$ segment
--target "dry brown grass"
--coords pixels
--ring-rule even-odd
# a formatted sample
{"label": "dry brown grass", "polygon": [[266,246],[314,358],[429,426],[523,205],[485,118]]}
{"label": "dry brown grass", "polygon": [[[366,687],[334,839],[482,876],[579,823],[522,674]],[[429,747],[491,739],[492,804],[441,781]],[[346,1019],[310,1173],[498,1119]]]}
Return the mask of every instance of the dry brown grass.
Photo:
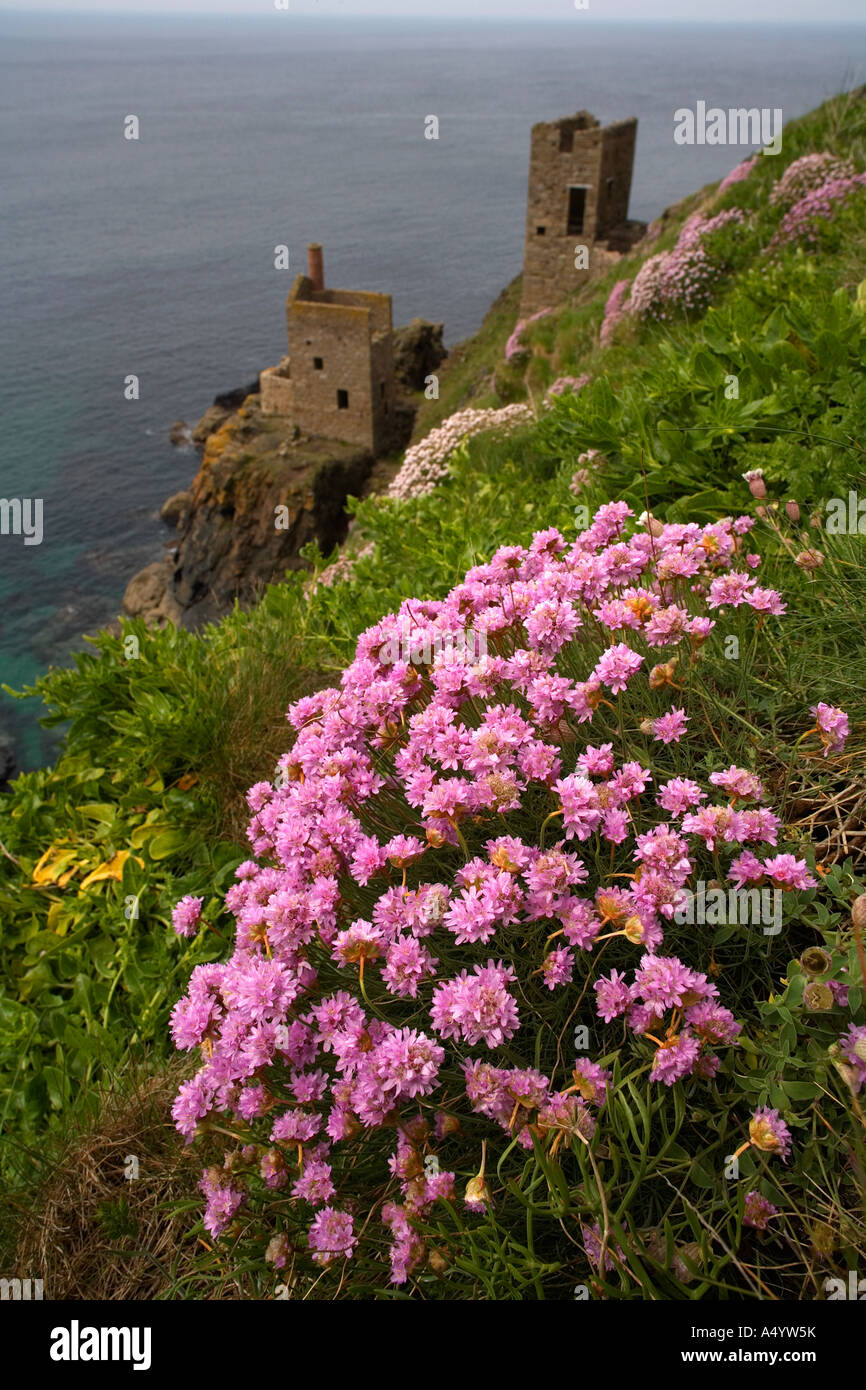
{"label": "dry brown grass", "polygon": [[803,767],[789,786],[789,826],[811,843],[823,867],[851,858],[856,871],[861,871],[866,863],[866,777],[855,772],[855,768],[862,765],[862,754],[859,750],[843,756]]}
{"label": "dry brown grass", "polygon": [[[201,1208],[196,1186],[207,1156],[201,1143],[188,1150],[174,1128],[169,1109],[179,1083],[190,1068],[184,1058],[153,1072],[129,1071],[102,1096],[89,1121],[76,1121],[45,1162],[44,1176],[20,1197],[6,1194],[2,1219],[10,1224],[3,1244],[14,1251],[9,1276],[43,1279],[45,1297],[54,1300],[149,1300],[174,1297],[231,1299],[242,1296],[235,1280],[220,1279],[211,1257],[191,1231]],[[139,1178],[129,1181],[124,1174],[129,1155],[138,1158]]]}

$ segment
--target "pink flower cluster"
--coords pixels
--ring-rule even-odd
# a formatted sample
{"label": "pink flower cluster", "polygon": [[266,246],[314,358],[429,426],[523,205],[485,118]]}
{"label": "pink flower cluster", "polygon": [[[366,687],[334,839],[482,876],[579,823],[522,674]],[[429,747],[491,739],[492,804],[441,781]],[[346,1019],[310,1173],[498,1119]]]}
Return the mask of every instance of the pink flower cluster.
{"label": "pink flower cluster", "polygon": [[649,1078],[670,1086],[685,1076],[693,1074],[710,1080],[718,1071],[719,1061],[713,1050],[717,1046],[735,1044],[741,1028],[731,1013],[717,1002],[718,990],[704,975],[687,968],[680,960],[651,954],[643,958],[631,985],[626,984],[625,977],[615,970],[595,983],[598,1012],[607,1023],[624,1014],[628,1025],[635,1033],[650,1036],[657,1046]]}
{"label": "pink flower cluster", "polygon": [[200,920],[203,898],[187,895],[176,904],[172,913],[172,921],[175,932],[182,936],[190,936],[195,934]]}
{"label": "pink flower cluster", "polygon": [[636,317],[664,320],[676,312],[700,310],[706,306],[713,288],[722,273],[721,268],[705,246],[705,238],[732,222],[744,222],[744,215],[740,209],[734,208],[720,212],[709,220],[696,211],[684,224],[675,247],[670,251],[657,253],[646,261],[633,281],[628,308]]}
{"label": "pink flower cluster", "polygon": [[485,431],[494,430],[505,432],[533,421],[535,416],[528,405],[516,403],[497,409],[480,409],[467,408],[456,413],[405,452],[403,463],[388,490],[388,497],[405,499],[426,495],[447,475],[450,456],[463,441]]}
{"label": "pink flower cluster", "polygon": [[866,1025],[856,1026],[852,1024],[840,1040],[840,1053],[848,1065],[851,1089],[857,1094],[866,1082]]}
{"label": "pink flower cluster", "polygon": [[751,1191],[745,1196],[743,1225],[765,1231],[771,1218],[777,1214],[778,1208],[761,1195],[758,1191]]}
{"label": "pink flower cluster", "polygon": [[[535,1018],[547,1004],[569,1011],[574,974],[586,978],[596,943],[612,942],[620,969],[595,982],[599,1019],[624,1019],[638,1053],[652,1055],[652,1079],[668,1086],[687,1076],[712,1077],[719,1065],[716,1049],[736,1043],[739,1027],[706,977],[661,948],[686,886],[708,853],[743,849],[731,877],[792,888],[812,883],[803,863],[784,853],[760,860],[748,846],[776,845],[778,820],[762,805],[762,783],[746,768],[718,769],[706,787],[614,751],[623,699],[651,712],[663,697],[665,672],[695,660],[715,625],[708,612],[744,605],[764,616],[767,595],[744,568],[751,518],[630,529],[631,509],[618,501],[602,507],[573,542],[553,529],[537,533],[528,547],[503,546],[441,600],[411,600],[362,634],[338,686],[300,699],[288,713],[297,736],[274,785],[262,782],[249,790],[251,852],[225,899],[238,924],[231,959],[198,966],[172,1014],[173,1039],[181,1050],[201,1049],[202,1067],[180,1087],[172,1115],[189,1142],[209,1116],[221,1113],[256,1136],[240,1153],[250,1172],[232,1169],[206,1181],[208,1230],[217,1235],[238,1219],[251,1183],[286,1189],[308,1222],[310,1255],[322,1264],[351,1255],[358,1238],[343,1195],[354,1145],[396,1124],[398,1140],[391,1166],[404,1200],[385,1204],[394,1279],[405,1278],[422,1254],[414,1222],[435,1201],[452,1199],[454,1174],[441,1174],[430,1145],[454,1132],[447,1109],[531,1143],[532,1135],[569,1143],[589,1135],[611,1080],[599,1065],[582,1059],[564,1080],[553,1057],[545,1074],[523,1064],[535,1055]],[[377,655],[408,619],[436,655],[429,663],[381,662]],[[442,639],[469,626],[487,634],[487,654],[472,663],[441,659]],[[677,737],[688,716],[679,707],[660,714],[666,737]],[[596,744],[584,737],[592,723],[602,726]],[[180,904],[179,918],[191,924],[195,910]],[[609,876],[616,854],[628,871]],[[433,1125],[414,1119],[420,1101]]]}
{"label": "pink flower cluster", "polygon": [[817,222],[832,220],[841,204],[847,201],[852,194],[866,186],[866,173],[836,176],[804,194],[786,213],[767,248],[768,253],[782,246],[796,242],[814,243],[817,239]]}
{"label": "pink flower cluster", "polygon": [[605,304],[604,315],[600,333],[600,346],[605,347],[611,346],[616,328],[628,311],[627,300],[632,283],[627,279],[622,279],[615,284]]}
{"label": "pink flower cluster", "polygon": [[717,192],[718,196],[725,193],[730,187],[747,179],[757,163],[759,155],[752,155],[737,165],[720,181]]}
{"label": "pink flower cluster", "polygon": [[519,320],[506,343],[505,352],[506,361],[511,362],[521,356],[526,355],[528,350],[522,340],[523,334],[528,325],[549,314],[550,308],[544,308],[524,319]]}
{"label": "pink flower cluster", "polygon": [[856,172],[854,165],[849,161],[840,159],[828,152],[816,152],[801,157],[791,163],[772,187],[769,200],[771,205],[790,208],[808,194],[821,188],[830,181],[851,178]]}
{"label": "pink flower cluster", "polygon": [[575,394],[581,390],[592,380],[588,374],[582,374],[578,377],[570,376],[559,377],[548,389],[547,396],[560,396],[568,392]]}
{"label": "pink flower cluster", "polygon": [[843,751],[849,732],[849,717],[841,708],[832,706],[824,702],[820,702],[816,706],[811,707],[810,712],[815,717],[817,730],[822,743],[824,758],[830,753],[837,753]]}

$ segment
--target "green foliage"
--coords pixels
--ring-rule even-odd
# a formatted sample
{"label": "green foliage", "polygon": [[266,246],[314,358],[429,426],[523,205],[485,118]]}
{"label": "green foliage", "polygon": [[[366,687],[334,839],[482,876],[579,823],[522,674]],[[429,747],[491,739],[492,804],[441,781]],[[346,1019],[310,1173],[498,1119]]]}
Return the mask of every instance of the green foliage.
{"label": "green foliage", "polygon": [[[409,596],[441,597],[477,562],[552,525],[573,536],[576,507],[621,498],[670,520],[705,521],[754,506],[741,473],[762,468],[770,496],[760,549],[770,557],[761,582],[782,588],[790,609],[782,623],[765,630],[756,661],[728,661],[718,640],[708,655],[703,731],[727,760],[758,766],[784,807],[788,833],[823,852],[823,892],[806,896],[779,941],[762,953],[725,927],[712,940],[713,957],[749,1026],[725,1081],[741,1098],[736,1114],[717,1088],[659,1093],[612,1055],[616,1082],[602,1141],[561,1153],[496,1155],[498,1198],[488,1219],[469,1221],[454,1207],[426,1235],[442,1263],[416,1280],[424,1298],[571,1298],[576,1284],[615,1298],[815,1296],[826,1268],[863,1266],[863,1119],[834,1066],[830,1049],[845,1024],[841,1009],[825,1015],[806,1008],[801,950],[820,943],[832,959],[825,978],[851,981],[851,1017],[863,1020],[861,958],[850,930],[849,902],[863,887],[862,831],[845,842],[847,806],[858,824],[854,764],[794,766],[778,751],[819,698],[846,705],[855,730],[849,747],[862,757],[866,711],[866,577],[860,536],[834,536],[808,518],[864,479],[866,319],[857,289],[866,278],[866,232],[854,203],[821,230],[817,248],[765,255],[781,214],[767,203],[769,187],[790,160],[822,148],[866,164],[866,103],[863,92],[838,98],[786,129],[784,156],[760,160],[753,174],[718,200],[711,189],[681,206],[651,250],[667,249],[696,206],[741,207],[753,216],[747,230],[724,228],[713,248],[729,269],[712,308],[692,321],[622,325],[611,349],[597,347],[604,303],[615,280],[640,268],[637,255],[526,332],[530,358],[521,378],[503,364],[503,347],[517,316],[518,283],[500,296],[476,341],[462,346],[442,373],[442,397],[421,407],[416,439],[465,404],[496,405],[526,392],[537,402],[556,375],[590,372],[592,385],[539,410],[539,425],[500,440],[480,435],[456,452],[447,482],[415,501],[351,500],[360,538],[374,547],[354,560],[350,581],[328,586],[296,573],[268,590],[256,607],[195,634],[125,622],[121,636],[102,633],[70,670],[49,672],[30,693],[67,732],[56,766],[20,777],[0,804],[0,1123],[13,1138],[2,1153],[6,1181],[26,1181],[23,1150],[131,1054],[167,1055],[167,1017],[193,966],[229,949],[231,926],[221,901],[243,850],[244,789],[272,772],[290,740],[283,712],[293,699],[336,675],[351,657],[358,634]],[[743,1230],[742,1185],[724,1178],[725,1159],[742,1141],[742,1116],[759,1103],[779,1107],[794,1132],[798,1163],[783,1171],[749,1150],[740,1160],[742,1175],[780,1208],[775,1245]],[[185,893],[203,896],[206,929],[190,942],[175,937],[170,908]],[[347,1269],[339,1297],[410,1296],[388,1288],[381,1267]],[[608,1230],[613,1266],[604,1277],[588,1269],[579,1227],[596,1220]],[[238,1236],[230,1267],[256,1295],[269,1291],[257,1247]],[[577,496],[570,488],[580,455],[593,448],[605,457]],[[814,546],[826,557],[814,579],[794,566],[793,556]],[[127,1232],[127,1214],[118,1203],[101,1214],[105,1231]],[[315,1290],[300,1284],[293,1296],[337,1297],[330,1273]],[[777,504],[797,498],[804,518],[792,523]],[[308,555],[315,580],[327,561],[312,548]],[[381,1198],[371,1175],[370,1210]]]}

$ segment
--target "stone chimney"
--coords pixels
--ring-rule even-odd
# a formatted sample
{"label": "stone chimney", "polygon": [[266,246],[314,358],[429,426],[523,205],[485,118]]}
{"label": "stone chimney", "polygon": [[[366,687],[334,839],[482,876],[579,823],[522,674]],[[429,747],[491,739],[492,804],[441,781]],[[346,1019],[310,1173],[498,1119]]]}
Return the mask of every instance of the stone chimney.
{"label": "stone chimney", "polygon": [[321,291],[325,289],[324,274],[323,247],[318,243],[311,243],[307,245],[308,265],[308,277],[312,281],[314,291]]}

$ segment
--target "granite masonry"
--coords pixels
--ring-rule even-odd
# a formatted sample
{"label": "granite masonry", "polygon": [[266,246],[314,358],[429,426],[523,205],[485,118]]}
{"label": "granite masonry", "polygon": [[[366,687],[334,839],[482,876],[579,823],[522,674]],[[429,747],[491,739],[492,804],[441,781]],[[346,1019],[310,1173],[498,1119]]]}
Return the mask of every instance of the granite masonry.
{"label": "granite masonry", "polygon": [[560,302],[624,253],[646,232],[646,224],[627,220],[638,121],[633,117],[602,127],[590,113],[581,111],[570,117],[536,125],[532,128],[521,311],[521,319]]}
{"label": "granite masonry", "polygon": [[391,295],[325,288],[322,246],[315,243],[308,246],[308,273],[297,277],[287,299],[287,327],[290,353],[276,366],[264,369],[260,375],[262,415],[286,415],[306,434],[362,445],[378,455],[388,450],[393,438],[396,402]]}

